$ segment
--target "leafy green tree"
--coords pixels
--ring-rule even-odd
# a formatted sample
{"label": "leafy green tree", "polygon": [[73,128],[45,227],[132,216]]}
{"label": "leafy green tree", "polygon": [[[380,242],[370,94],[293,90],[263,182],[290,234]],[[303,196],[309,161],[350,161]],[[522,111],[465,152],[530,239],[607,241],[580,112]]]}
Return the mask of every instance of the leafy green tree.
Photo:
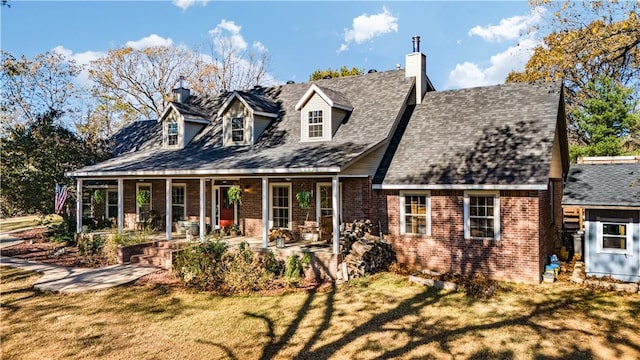
{"label": "leafy green tree", "polygon": [[52,213],[54,209],[55,184],[64,184],[73,188],[73,181],[65,176],[65,172],[70,171],[106,158],[106,154],[89,145],[72,132],[58,124],[58,120],[61,114],[54,109],[42,115],[37,116],[33,122],[18,125],[0,139],[0,155],[2,159],[2,166],[0,170],[0,175],[2,182],[0,193],[2,200],[2,212],[5,216],[19,213],[38,214],[45,214]]}
{"label": "leafy green tree", "polygon": [[580,107],[571,110],[571,114],[574,120],[573,126],[578,138],[578,144],[571,146],[571,156],[574,161],[579,156],[612,156],[621,155],[626,152],[633,151],[635,146],[640,140],[640,115],[633,112],[638,102],[631,97],[632,89],[625,87],[608,77],[601,75],[586,84],[584,91],[586,96]]}
{"label": "leafy green tree", "polygon": [[318,80],[328,78],[335,78],[349,76],[359,75],[364,74],[364,70],[353,67],[349,70],[346,66],[342,66],[340,69],[336,70],[329,68],[325,70],[321,70],[319,69],[314,71],[310,76],[310,81]]}

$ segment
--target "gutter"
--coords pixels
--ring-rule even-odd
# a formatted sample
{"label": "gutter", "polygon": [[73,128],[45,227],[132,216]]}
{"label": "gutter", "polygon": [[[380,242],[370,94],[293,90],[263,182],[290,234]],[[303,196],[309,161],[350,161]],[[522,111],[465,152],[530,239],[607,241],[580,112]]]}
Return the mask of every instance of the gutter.
{"label": "gutter", "polygon": [[371,187],[375,190],[547,190],[548,188],[547,184],[528,184],[512,185],[490,184],[375,184]]}

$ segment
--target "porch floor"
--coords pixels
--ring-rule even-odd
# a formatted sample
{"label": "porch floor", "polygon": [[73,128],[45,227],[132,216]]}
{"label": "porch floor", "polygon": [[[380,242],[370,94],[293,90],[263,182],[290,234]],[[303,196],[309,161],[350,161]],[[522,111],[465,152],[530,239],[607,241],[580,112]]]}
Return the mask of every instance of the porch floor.
{"label": "porch floor", "polygon": [[[305,241],[301,240],[294,242],[285,244],[285,246],[281,248],[276,247],[274,242],[269,243],[267,249],[279,253],[290,254],[303,253],[305,252],[323,254],[333,254],[332,245],[326,241]],[[221,238],[232,247],[238,247],[240,243],[247,242],[252,250],[257,251],[262,250],[262,239],[258,237],[242,236],[231,237],[231,235]],[[162,232],[158,232],[150,235],[150,240],[155,241],[166,241],[166,233]],[[181,242],[186,242],[187,240],[185,234],[172,233],[172,241]],[[199,237],[195,237],[190,241],[196,244],[199,240]]]}

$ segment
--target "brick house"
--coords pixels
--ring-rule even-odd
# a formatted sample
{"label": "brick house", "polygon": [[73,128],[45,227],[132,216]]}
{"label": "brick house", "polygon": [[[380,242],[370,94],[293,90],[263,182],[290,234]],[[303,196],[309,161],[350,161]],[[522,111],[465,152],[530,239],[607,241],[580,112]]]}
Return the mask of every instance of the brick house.
{"label": "brick house", "polygon": [[[269,247],[268,234],[271,228],[287,228],[297,233],[302,225],[313,225],[324,229],[334,254],[339,254],[339,231],[341,222],[368,218],[379,224],[382,235],[393,244],[400,260],[414,267],[470,274],[480,272],[497,279],[539,284],[546,260],[557,237],[561,213],[562,180],[568,169],[562,85],[558,84],[514,84],[436,92],[426,74],[426,57],[419,50],[419,37],[415,37],[413,52],[407,55],[405,68],[356,76],[229,92],[212,97],[192,94],[182,86],[174,90],[174,100],[159,119],[132,123],[115,135],[114,158],[67,174],[77,179],[78,194],[97,183],[106,189],[105,215],[115,218],[119,230],[135,228],[136,222],[153,211],[170,241],[178,218],[197,221],[201,238],[207,230],[238,223],[244,235],[261,238],[263,248]],[[230,187],[238,185],[242,192],[242,205],[233,205],[225,202]],[[311,193],[311,209],[300,209],[295,195],[303,190]],[[82,210],[91,202],[78,197],[78,231],[82,231]],[[140,205],[135,200],[139,193],[149,194]]]}

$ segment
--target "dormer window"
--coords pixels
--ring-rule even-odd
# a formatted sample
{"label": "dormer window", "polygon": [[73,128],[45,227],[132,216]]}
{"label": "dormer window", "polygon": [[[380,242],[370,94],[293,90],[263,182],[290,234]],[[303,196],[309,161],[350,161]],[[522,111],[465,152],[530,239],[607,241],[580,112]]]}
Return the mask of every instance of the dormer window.
{"label": "dormer window", "polygon": [[330,141],[333,137],[340,126],[353,110],[353,108],[346,97],[338,91],[312,84],[295,106],[295,110],[300,112],[300,138],[302,142],[311,141]]}
{"label": "dormer window", "polygon": [[178,145],[178,133],[179,135],[178,123],[174,120],[172,120],[168,123],[167,128],[167,144],[170,146],[174,146]]}
{"label": "dormer window", "polygon": [[308,134],[309,138],[319,138],[323,137],[323,110],[314,110],[308,112],[308,127],[309,125]]}
{"label": "dormer window", "polygon": [[232,141],[235,142],[244,142],[245,140],[245,129],[244,118],[242,117],[233,117],[231,120],[231,133]]}

